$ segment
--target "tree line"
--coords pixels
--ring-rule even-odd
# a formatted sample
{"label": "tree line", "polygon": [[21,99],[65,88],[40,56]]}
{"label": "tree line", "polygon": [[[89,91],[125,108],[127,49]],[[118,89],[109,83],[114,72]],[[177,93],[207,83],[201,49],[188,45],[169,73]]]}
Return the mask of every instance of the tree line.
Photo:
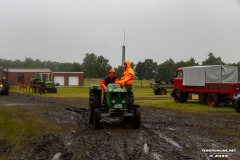
{"label": "tree line", "polygon": [[[82,64],[76,62],[72,63],[62,63],[54,61],[55,62],[49,61],[40,61],[39,59],[33,60],[32,58],[26,57],[24,61],[16,60],[13,61],[11,60],[0,59],[0,66],[8,68],[35,68],[33,69],[42,68],[48,68],[55,72],[84,72],[84,78],[102,78],[108,75],[109,70],[113,67],[109,64],[109,60],[102,56],[103,55],[98,56],[93,53],[87,53],[84,58]],[[227,64],[222,61],[220,57],[215,57],[211,51],[205,61],[200,64],[196,62],[194,58],[191,57],[189,60],[176,62],[171,58],[167,60],[160,64],[159,64],[151,59],[146,59],[142,62],[138,62],[137,64],[132,63],[132,67],[134,68],[136,76],[139,80],[145,79],[149,80],[150,79],[160,79],[170,81],[174,76],[175,72],[177,68],[182,67],[192,66],[205,65],[229,65],[236,66],[240,69],[240,61],[237,63],[229,63]],[[114,68],[116,72],[116,75],[119,79],[122,75],[123,71],[123,66],[119,66]],[[240,77],[240,71],[238,75]]]}

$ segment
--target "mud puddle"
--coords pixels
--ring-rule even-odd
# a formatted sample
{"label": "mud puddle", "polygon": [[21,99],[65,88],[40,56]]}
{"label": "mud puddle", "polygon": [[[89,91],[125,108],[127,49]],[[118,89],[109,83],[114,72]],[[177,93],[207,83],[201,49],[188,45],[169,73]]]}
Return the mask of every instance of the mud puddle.
{"label": "mud puddle", "polygon": [[88,106],[79,104],[78,100],[74,101],[67,98],[63,98],[57,102],[47,99],[42,98],[38,99],[30,96],[14,94],[10,94],[8,98],[1,99],[1,104],[32,104],[32,107],[37,107],[40,114],[44,115],[43,118],[50,118],[60,124],[67,124],[75,126],[66,132],[41,136],[37,138],[27,138],[28,145],[22,150],[18,150],[19,146],[17,145],[8,146],[8,144],[0,142],[2,144],[0,148],[4,149],[6,156],[10,159],[18,159],[23,160],[27,159],[50,160],[74,160],[91,159],[96,160],[100,159],[104,160],[115,159],[120,160],[131,159],[150,160],[169,159],[173,160],[186,159],[209,159],[212,153],[204,153],[201,149],[236,149],[236,152],[229,154],[226,159],[238,159],[240,156],[240,143],[239,139],[240,135],[240,125],[239,116],[233,115],[230,116],[223,113],[203,115],[178,113],[170,110],[157,109],[152,107],[139,107],[142,114],[142,121],[140,129],[133,129],[131,126],[121,123],[121,120],[104,118],[102,121],[103,129],[96,130],[88,122]]}

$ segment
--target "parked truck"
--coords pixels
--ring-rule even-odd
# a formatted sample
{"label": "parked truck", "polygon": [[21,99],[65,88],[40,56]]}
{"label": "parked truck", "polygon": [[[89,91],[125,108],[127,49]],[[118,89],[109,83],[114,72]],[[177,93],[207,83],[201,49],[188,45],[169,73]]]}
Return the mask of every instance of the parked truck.
{"label": "parked truck", "polygon": [[240,112],[240,83],[238,83],[238,67],[233,66],[221,65],[211,65],[209,66],[198,66],[186,67],[178,68],[175,76],[173,86],[173,90],[171,94],[174,99],[176,103],[182,103],[187,102],[188,95],[194,93],[198,95],[199,102],[207,102],[209,106],[213,107],[217,106],[221,103],[233,103],[237,112]]}

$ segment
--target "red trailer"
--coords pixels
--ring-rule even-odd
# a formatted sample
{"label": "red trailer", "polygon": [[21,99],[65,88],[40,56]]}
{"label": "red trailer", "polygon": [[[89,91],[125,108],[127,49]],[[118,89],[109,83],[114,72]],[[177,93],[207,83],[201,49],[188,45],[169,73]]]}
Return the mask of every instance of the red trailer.
{"label": "red trailer", "polygon": [[238,83],[238,68],[234,66],[220,65],[213,65],[209,66],[198,66],[186,67],[178,68],[174,79],[173,90],[171,94],[174,98],[175,102],[180,103],[188,102],[187,101],[188,96],[193,93],[198,94],[200,102],[207,102],[209,106],[217,106],[221,103],[227,103],[232,102],[235,107],[237,112],[240,112],[240,83]]}

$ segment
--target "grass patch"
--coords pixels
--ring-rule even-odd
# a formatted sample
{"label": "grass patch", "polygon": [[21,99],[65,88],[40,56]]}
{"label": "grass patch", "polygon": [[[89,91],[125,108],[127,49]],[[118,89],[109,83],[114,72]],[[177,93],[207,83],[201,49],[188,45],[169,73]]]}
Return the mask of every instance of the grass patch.
{"label": "grass patch", "polygon": [[191,113],[202,113],[217,112],[221,112],[237,114],[234,109],[235,108],[227,106],[221,107],[210,107],[206,104],[199,103],[197,100],[188,100],[188,102],[186,103],[176,103],[172,100],[135,100],[136,104],[141,104],[141,106],[150,106],[158,108],[166,109],[170,109],[174,111],[188,112]]}
{"label": "grass patch", "polygon": [[33,136],[59,132],[63,130],[63,128],[58,125],[54,124],[48,120],[42,118],[37,115],[37,111],[34,109],[29,109],[24,108],[21,106],[11,106],[3,107],[5,106],[0,106],[0,141],[5,141],[8,143],[18,143],[27,138]]}
{"label": "grass patch", "polygon": [[85,98],[89,96],[89,87],[57,87],[57,93],[45,93],[40,95],[39,93],[32,93],[32,91],[28,89],[22,90],[24,89],[20,89],[17,87],[11,87],[11,90],[9,91],[20,93],[30,94],[35,96],[52,97],[85,97]]}
{"label": "grass patch", "polygon": [[[195,100],[191,100],[186,103],[176,103],[171,98],[170,92],[173,90],[169,89],[167,91],[167,95],[154,95],[153,89],[149,87],[150,83],[154,83],[154,80],[135,80],[134,83],[134,95],[136,99],[136,101],[135,99],[136,104],[140,104],[142,106],[151,106],[161,108],[165,108],[175,110],[182,110],[180,111],[195,113],[199,112],[203,113],[210,112],[231,112],[235,113],[235,111],[232,106],[218,107],[210,107],[206,104],[202,104]],[[99,83],[101,79],[86,79],[85,78],[84,83],[85,86],[81,87],[58,87],[58,92],[57,94],[53,93],[46,93],[41,95],[41,96],[46,97],[55,97],[57,98],[72,97],[88,99],[89,97],[89,87],[92,85],[98,85],[99,87]],[[15,92],[27,93],[29,94],[28,90],[23,91],[18,88],[14,88],[10,89]],[[31,94],[38,96],[40,96],[40,94],[32,93],[30,93]],[[172,100],[159,100],[161,99],[170,99]]]}
{"label": "grass patch", "polygon": [[0,160],[7,160],[5,156],[0,155]]}

